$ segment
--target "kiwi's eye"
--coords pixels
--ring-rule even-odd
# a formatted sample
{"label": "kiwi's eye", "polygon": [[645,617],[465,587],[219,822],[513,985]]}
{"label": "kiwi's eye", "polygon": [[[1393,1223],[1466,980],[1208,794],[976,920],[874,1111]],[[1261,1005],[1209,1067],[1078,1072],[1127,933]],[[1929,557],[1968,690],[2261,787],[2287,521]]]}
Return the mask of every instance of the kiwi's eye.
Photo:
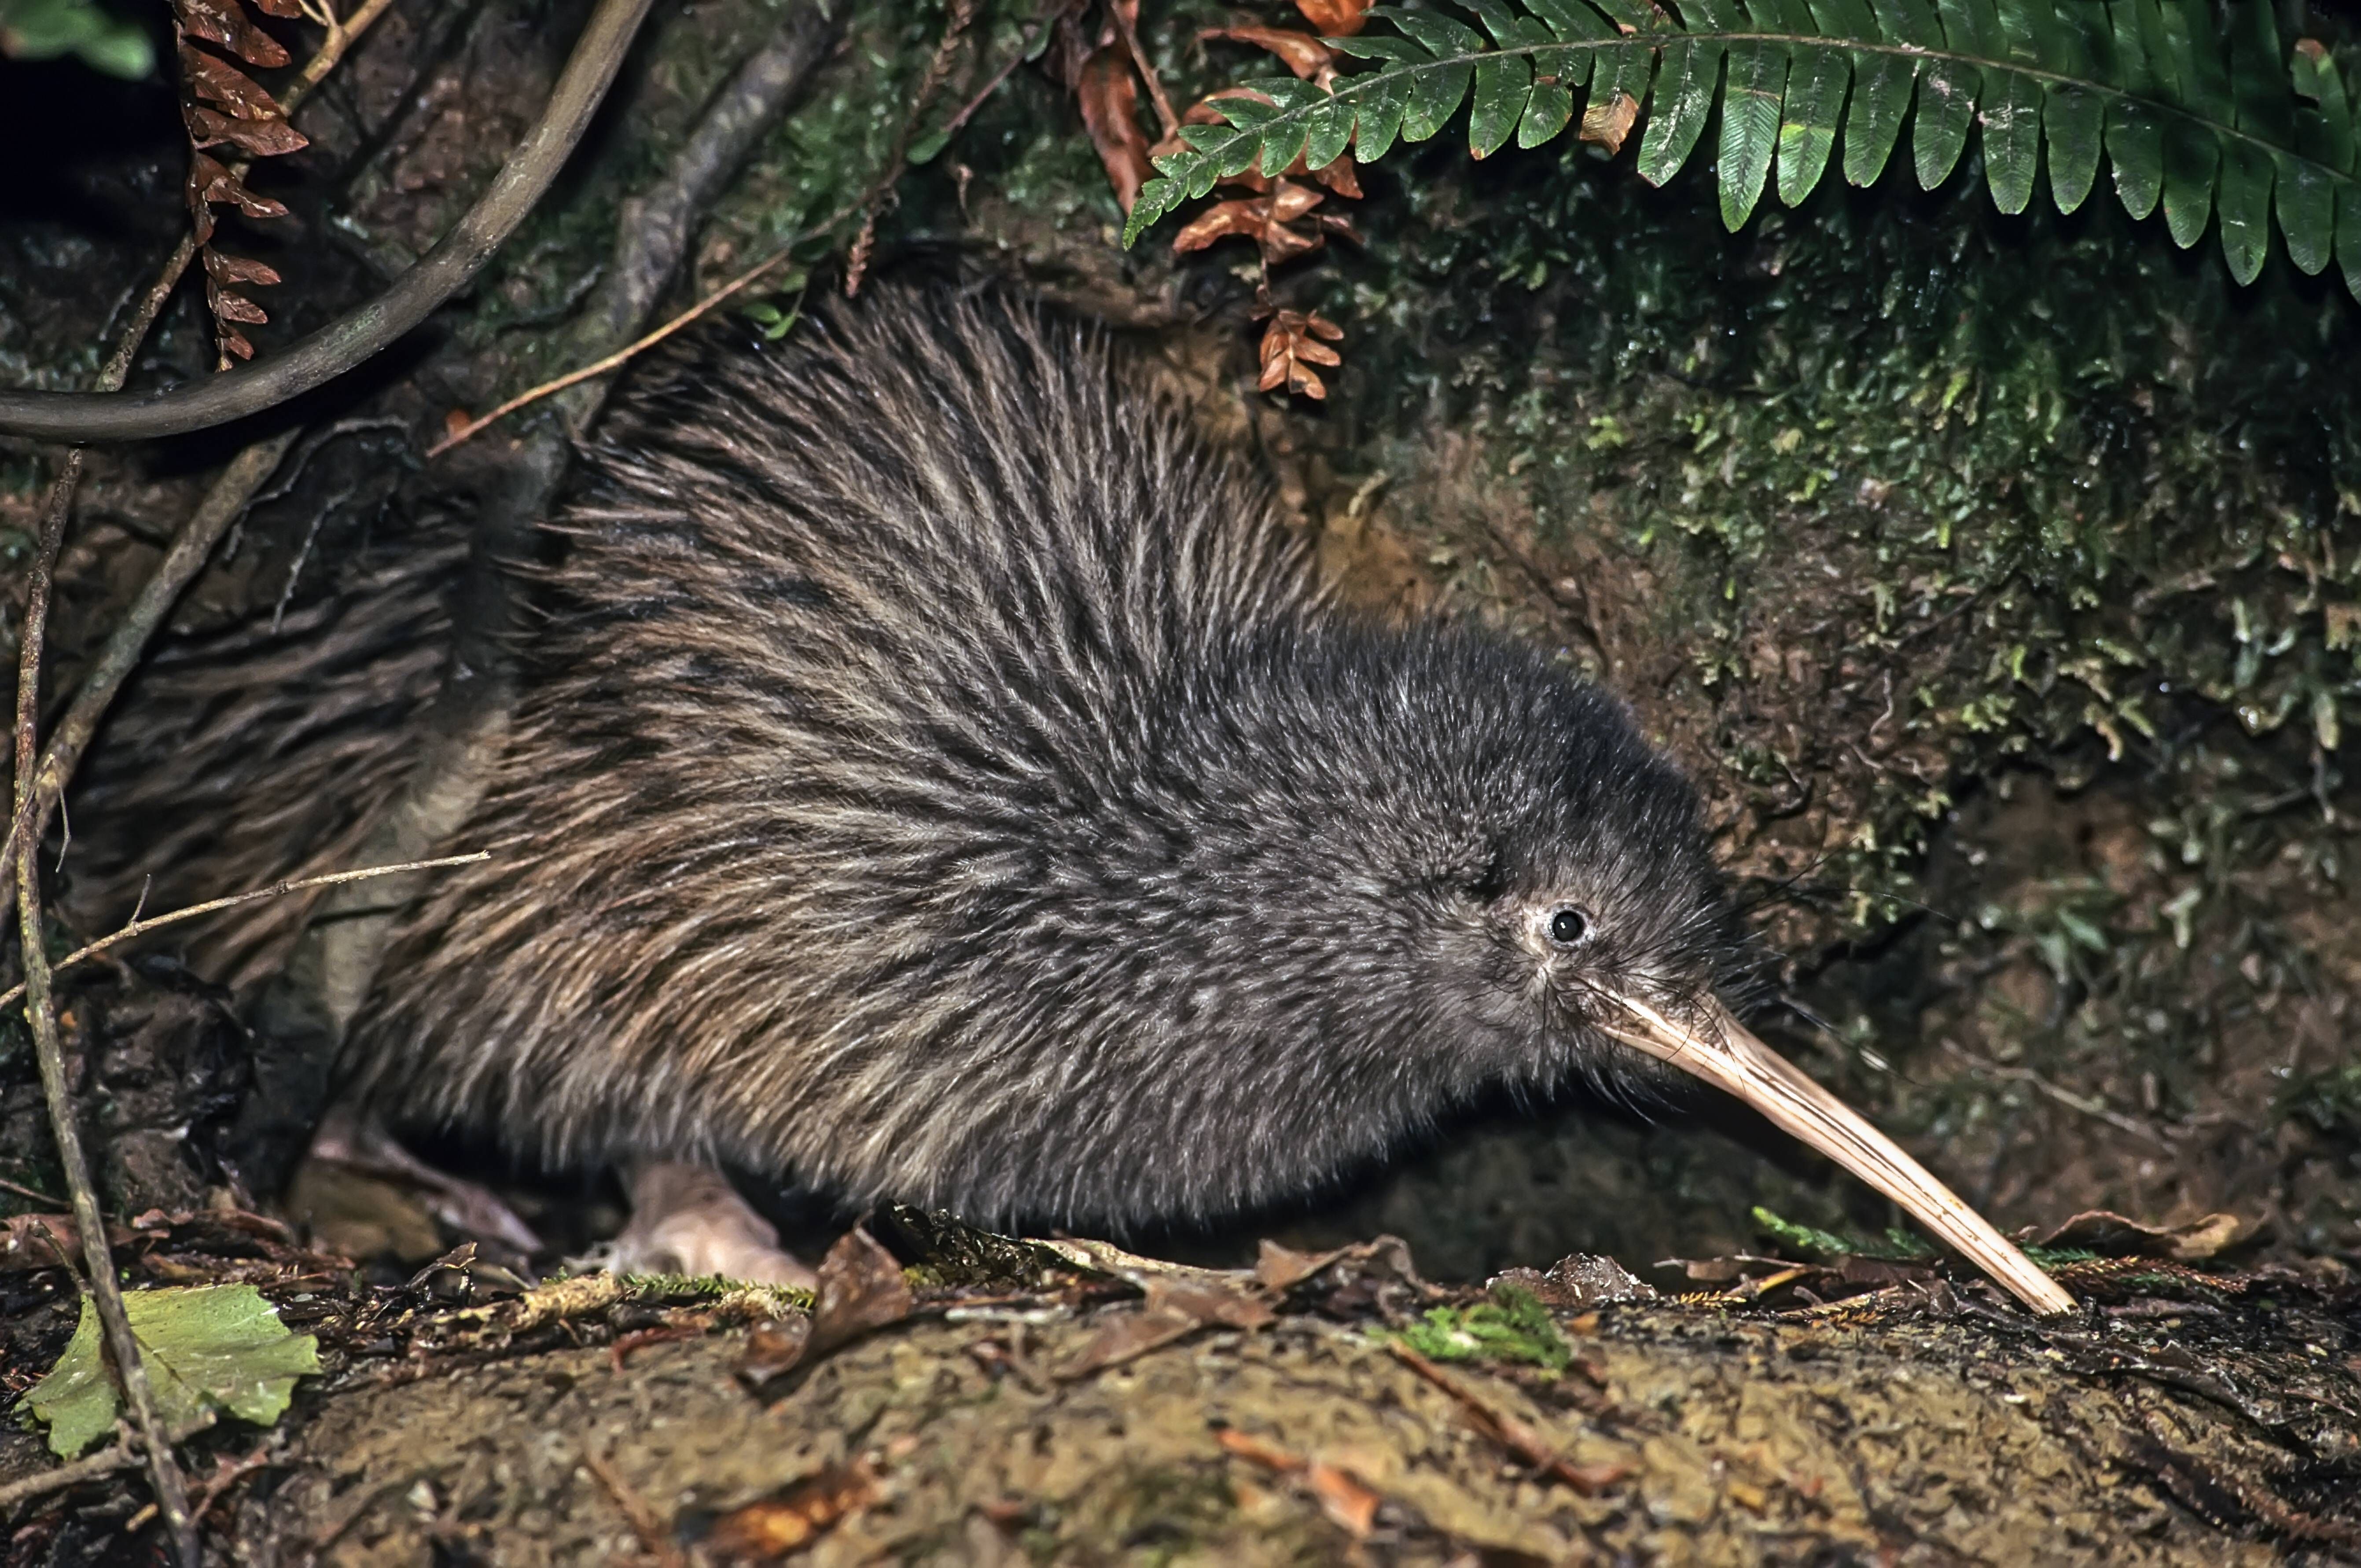
{"label": "kiwi's eye", "polygon": [[1564,906],[1554,911],[1549,919],[1548,930],[1552,943],[1562,948],[1577,948],[1587,940],[1592,931],[1592,921],[1587,913],[1578,907]]}

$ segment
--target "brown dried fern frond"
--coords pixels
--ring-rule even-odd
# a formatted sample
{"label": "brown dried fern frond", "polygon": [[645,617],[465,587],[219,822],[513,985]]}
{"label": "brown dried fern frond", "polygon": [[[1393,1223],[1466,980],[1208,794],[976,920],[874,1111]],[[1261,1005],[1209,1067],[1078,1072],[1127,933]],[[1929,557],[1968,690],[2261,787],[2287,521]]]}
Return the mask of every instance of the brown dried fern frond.
{"label": "brown dried fern frond", "polygon": [[[214,245],[216,206],[232,208],[247,218],[285,217],[285,204],[250,191],[243,180],[254,159],[289,154],[309,145],[270,93],[217,50],[225,50],[246,65],[269,70],[290,63],[289,52],[246,12],[248,3],[265,15],[290,20],[306,15],[298,0],[172,0],[181,72],[181,108],[192,151],[185,193],[205,275],[207,307],[214,323],[221,367],[253,356],[254,346],[238,327],[265,323],[269,314],[241,289],[275,285],[281,280],[278,270],[264,262],[226,253]],[[205,149],[227,146],[245,156],[235,165],[225,163]]]}

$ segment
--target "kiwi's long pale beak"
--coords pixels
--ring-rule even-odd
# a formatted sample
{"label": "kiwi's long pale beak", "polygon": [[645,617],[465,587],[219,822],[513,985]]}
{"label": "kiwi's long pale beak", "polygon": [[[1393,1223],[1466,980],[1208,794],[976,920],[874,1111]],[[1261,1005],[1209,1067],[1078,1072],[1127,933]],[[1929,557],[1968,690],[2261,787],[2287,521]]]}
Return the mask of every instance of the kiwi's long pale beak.
{"label": "kiwi's long pale beak", "polygon": [[1894,1199],[1932,1232],[1993,1277],[2038,1314],[2074,1310],[2077,1301],[1983,1219],[1868,1122],[1748,1031],[1718,1003],[1695,1029],[1675,1022],[1643,1003],[1618,997],[1627,1016],[1602,1027],[1610,1036],[1736,1095],[1777,1125]]}

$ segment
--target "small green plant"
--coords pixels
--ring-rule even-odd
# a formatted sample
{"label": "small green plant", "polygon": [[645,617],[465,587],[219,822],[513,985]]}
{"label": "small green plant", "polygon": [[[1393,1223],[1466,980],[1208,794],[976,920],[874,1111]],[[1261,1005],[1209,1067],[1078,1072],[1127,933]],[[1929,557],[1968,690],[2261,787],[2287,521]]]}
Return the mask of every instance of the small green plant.
{"label": "small green plant", "polygon": [[1317,170],[1349,149],[1363,165],[1439,132],[1466,103],[1472,156],[1552,141],[1580,115],[1584,137],[1617,150],[1646,105],[1637,166],[1642,178],[1662,185],[1690,160],[1719,104],[1715,164],[1723,221],[1734,231],[1755,211],[1775,168],[1779,200],[1793,207],[1818,184],[1842,137],[1844,178],[1865,186],[1883,173],[1908,118],[1916,177],[1928,190],[1949,178],[1978,126],[1985,181],[2003,212],[2025,210],[2046,149],[2051,201],[2070,214],[2088,198],[2105,162],[2126,211],[2142,219],[2160,206],[2175,244],[2193,246],[2216,212],[2228,269],[2243,284],[2261,269],[2274,211],[2291,260],[2310,275],[2338,260],[2349,289],[2361,297],[2361,134],[2343,74],[2315,39],[2282,45],[2270,4],[2231,5],[2231,34],[2221,38],[2206,0],[1458,0],[1484,31],[1434,10],[1376,10],[1397,34],[1327,38],[1326,49],[1378,65],[1323,85],[1290,78],[1257,80],[1207,103],[1227,123],[1181,126],[1182,148],[1155,159],[1160,177],[1142,187],[1124,234],[1127,244],[1165,214],[1251,168],[1274,178],[1298,159]]}
{"label": "small green plant", "polygon": [[1493,1288],[1490,1300],[1466,1307],[1439,1307],[1429,1310],[1421,1321],[1400,1332],[1401,1343],[1433,1361],[1489,1360],[1517,1362],[1539,1365],[1553,1373],[1563,1371],[1571,1360],[1571,1350],[1547,1310],[1531,1292],[1503,1284]]}

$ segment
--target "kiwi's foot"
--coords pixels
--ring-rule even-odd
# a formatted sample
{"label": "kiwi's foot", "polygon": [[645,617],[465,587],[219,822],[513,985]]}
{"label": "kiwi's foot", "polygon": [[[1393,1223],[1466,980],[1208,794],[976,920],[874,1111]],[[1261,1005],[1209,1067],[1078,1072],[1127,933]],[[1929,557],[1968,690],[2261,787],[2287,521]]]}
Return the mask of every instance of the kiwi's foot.
{"label": "kiwi's foot", "polygon": [[518,1266],[545,1248],[536,1232],[490,1189],[434,1168],[415,1157],[373,1115],[346,1104],[331,1109],[315,1133],[306,1159],[349,1171],[411,1191],[427,1212],[458,1235],[500,1250],[504,1261]]}
{"label": "kiwi's foot", "polygon": [[813,1269],[779,1247],[776,1229],[754,1211],[719,1171],[697,1164],[645,1160],[627,1168],[624,1177],[633,1216],[607,1251],[604,1262],[615,1273],[666,1273],[691,1276],[709,1276],[808,1288],[817,1284]]}

